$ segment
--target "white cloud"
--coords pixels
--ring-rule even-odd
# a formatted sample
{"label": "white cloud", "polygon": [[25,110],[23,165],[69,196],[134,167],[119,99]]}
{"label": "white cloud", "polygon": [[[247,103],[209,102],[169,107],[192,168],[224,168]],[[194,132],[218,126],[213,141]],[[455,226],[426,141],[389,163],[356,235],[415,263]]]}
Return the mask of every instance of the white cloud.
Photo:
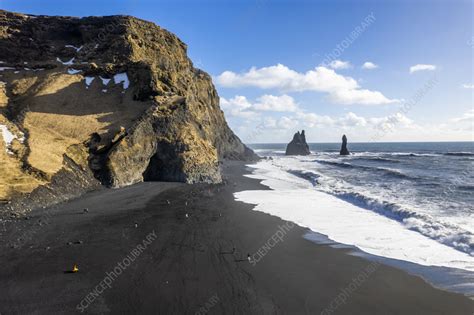
{"label": "white cloud", "polygon": [[282,129],[295,129],[299,122],[296,120],[289,117],[283,116],[278,120],[278,124],[276,125]]}
{"label": "white cloud", "polygon": [[400,101],[396,100],[390,100],[385,97],[381,92],[376,91],[372,91],[365,89],[342,89],[333,92],[329,94],[329,98],[336,103],[348,105],[352,104],[375,105],[384,104],[388,104]]}
{"label": "white cloud", "polygon": [[333,60],[329,65],[330,68],[335,69],[346,69],[351,68],[351,65],[349,61]]}
{"label": "white cloud", "polygon": [[272,95],[263,95],[257,99],[257,103],[253,107],[255,110],[264,111],[291,112],[294,112],[298,110],[298,107],[293,98],[287,95],[276,96]]}
{"label": "white cloud", "polygon": [[[365,117],[359,116],[353,112],[349,112],[340,117],[333,117],[304,111],[300,109],[293,98],[287,95],[276,96],[272,95],[264,95],[257,98],[255,102],[251,102],[245,96],[237,95],[230,99],[221,98],[221,106],[228,118],[232,117],[243,118],[246,124],[258,123],[268,129],[277,130],[281,131],[301,127],[324,129],[330,130],[335,129],[353,130],[355,128],[366,128],[365,133],[369,130],[380,129],[390,130],[396,128],[412,128],[415,126],[413,121],[404,115],[400,113],[379,117]],[[270,112],[288,112],[293,114],[280,117],[262,116],[263,112]],[[474,116],[474,111],[471,111],[460,118],[454,119],[451,122],[460,121],[464,121]]]}
{"label": "white cloud", "polygon": [[264,118],[262,123],[261,123],[266,129],[279,130],[287,130],[296,128],[296,127],[299,123],[299,121],[293,117],[290,117],[284,116],[277,119],[270,117],[266,117]]}
{"label": "white cloud", "polygon": [[263,89],[276,89],[288,91],[298,92],[310,90],[324,92],[340,89],[353,89],[358,88],[357,81],[351,78],[339,75],[332,70],[324,67],[318,67],[305,73],[299,73],[281,64],[274,66],[259,68],[252,67],[249,71],[242,74],[237,74],[228,70],[224,72],[216,78],[217,83],[224,87],[257,87]]}
{"label": "white cloud", "polygon": [[[291,115],[286,115],[282,117],[263,117],[257,122],[250,123],[243,128],[239,129],[240,124],[234,128],[240,131],[243,139],[252,143],[275,142],[286,142],[290,140],[296,130],[305,129],[308,141],[314,142],[321,141],[332,141],[339,142],[342,134],[346,134],[351,142],[360,141],[364,142],[371,141],[432,141],[436,139],[450,141],[472,141],[472,135],[474,116],[474,110],[470,110],[460,117],[451,119],[444,124],[432,123],[418,124],[400,112],[385,116],[360,116],[353,112],[349,112],[338,116],[320,115],[316,113],[298,111]],[[264,128],[255,127],[255,124]]]}
{"label": "white cloud", "polygon": [[419,71],[433,71],[437,68],[436,67],[435,65],[427,64],[418,64],[413,66],[412,65],[409,69],[409,72],[412,73]]}
{"label": "white cloud", "polygon": [[366,126],[367,124],[367,120],[363,117],[358,116],[355,114],[351,112],[349,112],[343,117],[339,119],[338,123],[341,125],[350,127],[359,126]]}
{"label": "white cloud", "polygon": [[458,123],[467,122],[474,123],[474,109],[471,109],[465,113],[460,117],[454,118],[450,120],[453,122]]}
{"label": "white cloud", "polygon": [[277,120],[273,118],[269,117],[265,117],[263,123],[264,127],[269,128],[276,128],[277,126]]}
{"label": "white cloud", "polygon": [[474,89],[474,84],[463,84],[462,87],[466,89]]}
{"label": "white cloud", "polygon": [[251,103],[249,102],[245,96],[240,96],[238,95],[233,98],[228,100],[222,97],[220,99],[220,104],[223,109],[235,109],[244,110],[249,108],[252,107]]}
{"label": "white cloud", "polygon": [[320,66],[301,74],[281,64],[278,64],[274,66],[259,68],[252,67],[249,71],[239,74],[230,71],[226,71],[215,78],[216,83],[224,87],[236,88],[239,87],[255,87],[263,89],[276,89],[289,92],[314,91],[328,93],[330,100],[344,104],[361,104],[365,105],[386,104],[397,102],[399,100],[386,98],[381,92],[361,89],[359,85],[355,79],[337,74],[334,70]]}
{"label": "white cloud", "polygon": [[368,124],[372,126],[374,128],[381,128],[385,130],[391,130],[395,128],[403,127],[407,127],[414,126],[414,122],[406,116],[403,114],[398,112],[398,113],[393,114],[385,117],[377,117],[369,118],[368,120]]}
{"label": "white cloud", "polygon": [[365,62],[362,66],[362,69],[365,69],[370,70],[378,68],[378,65],[375,64],[369,61]]}
{"label": "white cloud", "polygon": [[365,127],[378,128],[389,125],[392,126],[403,126],[405,127],[413,125],[413,121],[401,113],[397,113],[392,115],[380,117],[372,117],[366,118],[358,115],[352,112],[347,113],[343,116],[339,117],[322,116],[314,113],[310,113],[298,112],[294,118],[299,120],[299,125],[308,127],[333,128],[347,127],[351,128],[360,127]]}
{"label": "white cloud", "polygon": [[296,118],[300,120],[301,124],[302,124],[309,127],[324,126],[331,126],[335,123],[334,119],[328,116],[323,116],[313,113],[309,113],[299,112],[296,114]]}
{"label": "white cloud", "polygon": [[292,97],[287,95],[276,96],[267,94],[257,98],[255,103],[250,102],[245,96],[237,95],[230,99],[220,97],[220,106],[227,116],[244,118],[247,119],[258,119],[259,115],[259,112],[265,111],[284,112],[295,112],[299,110],[299,108],[295,101]]}
{"label": "white cloud", "polygon": [[258,114],[251,109],[252,105],[245,96],[236,96],[228,100],[222,97],[220,99],[220,105],[226,114],[233,117],[238,117],[248,119],[253,119],[257,118]]}

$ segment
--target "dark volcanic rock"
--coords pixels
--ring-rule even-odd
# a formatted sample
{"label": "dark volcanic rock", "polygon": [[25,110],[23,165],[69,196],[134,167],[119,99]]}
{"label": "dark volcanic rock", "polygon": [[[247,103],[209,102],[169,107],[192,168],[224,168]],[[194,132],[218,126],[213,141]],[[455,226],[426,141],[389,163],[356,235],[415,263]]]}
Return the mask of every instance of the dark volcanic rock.
{"label": "dark volcanic rock", "polygon": [[[219,97],[208,73],[194,67],[187,55],[187,46],[175,35],[150,22],[127,16],[89,17],[80,18],[24,15],[0,10],[0,124],[7,126],[17,139],[7,149],[0,140],[0,200],[46,198],[41,204],[48,204],[52,200],[63,200],[101,185],[120,187],[146,180],[221,183],[220,162],[225,159],[254,160],[259,159],[230,129],[219,106]],[[74,183],[74,189],[61,188],[59,183]]]}
{"label": "dark volcanic rock", "polygon": [[342,140],[341,150],[340,151],[340,155],[350,155],[350,153],[348,149],[347,148],[347,139],[346,135],[343,135]]}
{"label": "dark volcanic rock", "polygon": [[309,147],[307,143],[306,142],[305,133],[303,129],[301,133],[298,131],[294,136],[292,140],[287,146],[285,155],[309,155],[310,153]]}

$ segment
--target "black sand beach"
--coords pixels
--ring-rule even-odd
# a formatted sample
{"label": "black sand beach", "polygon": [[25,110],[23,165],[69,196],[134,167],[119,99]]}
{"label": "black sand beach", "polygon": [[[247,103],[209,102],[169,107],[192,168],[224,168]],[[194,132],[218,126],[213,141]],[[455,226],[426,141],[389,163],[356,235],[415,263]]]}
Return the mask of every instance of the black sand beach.
{"label": "black sand beach", "polygon": [[[242,163],[227,163],[224,168],[226,185],[188,185],[173,183],[144,183],[117,190],[102,190],[50,209],[39,210],[30,214],[29,218],[0,225],[1,236],[0,245],[0,314],[68,314],[79,313],[104,314],[369,314],[473,314],[474,302],[466,297],[434,288],[420,278],[391,267],[376,264],[358,257],[347,255],[346,250],[315,244],[303,238],[306,229],[287,223],[278,218],[251,210],[253,206],[234,201],[232,193],[236,191],[265,188],[256,180],[243,177],[244,167]],[[77,273],[71,273],[74,263],[79,268]],[[249,263],[248,253],[255,259]]]}

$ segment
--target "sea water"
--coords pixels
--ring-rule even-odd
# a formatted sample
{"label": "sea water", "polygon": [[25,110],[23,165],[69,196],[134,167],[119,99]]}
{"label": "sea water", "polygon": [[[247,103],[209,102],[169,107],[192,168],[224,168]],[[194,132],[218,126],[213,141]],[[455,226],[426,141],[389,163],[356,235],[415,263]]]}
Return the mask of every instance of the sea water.
{"label": "sea water", "polygon": [[307,156],[284,156],[285,144],[255,144],[250,146],[264,159],[251,167],[252,173],[251,177],[263,180],[263,184],[271,187],[270,191],[244,191],[234,194],[238,200],[255,204],[255,210],[266,212],[297,223],[319,233],[305,235],[309,239],[321,242],[321,234],[335,242],[354,246],[362,253],[423,276],[428,280],[442,287],[469,294],[474,294],[474,179],[473,168],[474,158],[474,144],[470,142],[450,143],[349,143],[350,156],[339,156],[339,144],[309,144],[312,154]]}

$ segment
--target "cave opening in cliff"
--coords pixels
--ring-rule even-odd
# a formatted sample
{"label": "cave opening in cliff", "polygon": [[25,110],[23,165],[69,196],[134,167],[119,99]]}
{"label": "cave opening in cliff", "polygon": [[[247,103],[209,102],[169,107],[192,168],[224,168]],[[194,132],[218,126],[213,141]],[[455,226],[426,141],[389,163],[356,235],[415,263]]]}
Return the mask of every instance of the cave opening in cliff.
{"label": "cave opening in cliff", "polygon": [[148,165],[143,175],[144,181],[164,181],[185,182],[185,177],[182,171],[181,162],[179,157],[176,151],[176,145],[165,141],[157,143],[157,150],[155,154],[151,157]]}

